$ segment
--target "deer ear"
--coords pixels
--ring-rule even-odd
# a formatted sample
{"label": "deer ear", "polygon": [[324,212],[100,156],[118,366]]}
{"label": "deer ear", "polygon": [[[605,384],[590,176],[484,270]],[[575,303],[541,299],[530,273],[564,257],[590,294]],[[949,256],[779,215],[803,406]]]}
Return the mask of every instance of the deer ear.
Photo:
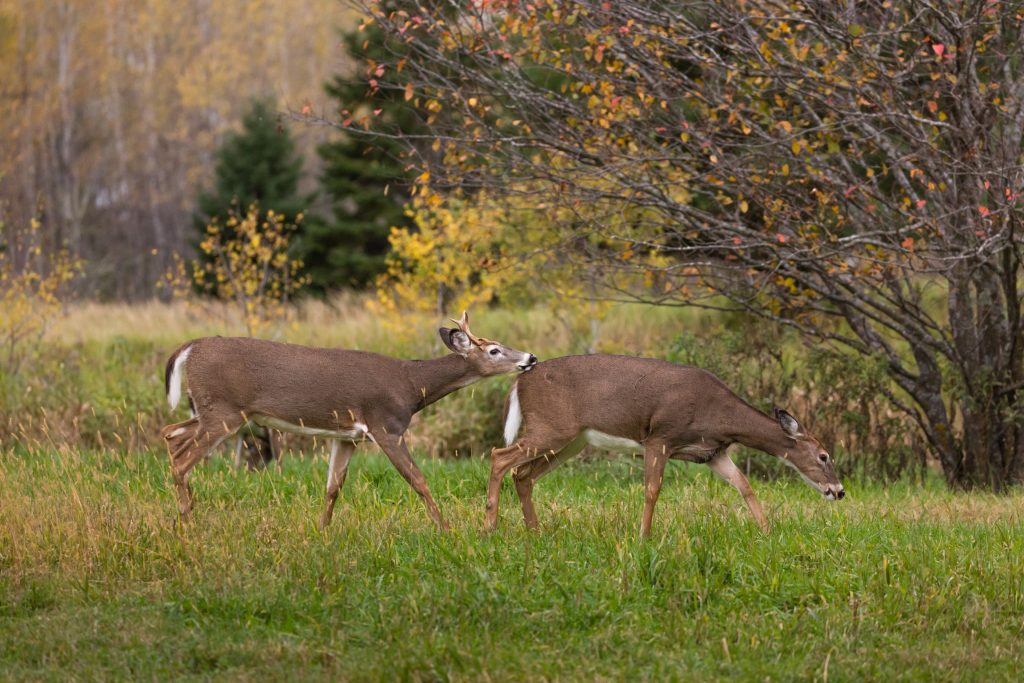
{"label": "deer ear", "polygon": [[443,342],[451,351],[464,356],[468,354],[472,345],[468,336],[460,330],[451,328],[445,328],[443,327],[438,330],[440,338]]}
{"label": "deer ear", "polygon": [[778,408],[774,408],[774,416],[786,434],[792,437],[796,437],[800,435],[800,426],[795,418],[783,409]]}

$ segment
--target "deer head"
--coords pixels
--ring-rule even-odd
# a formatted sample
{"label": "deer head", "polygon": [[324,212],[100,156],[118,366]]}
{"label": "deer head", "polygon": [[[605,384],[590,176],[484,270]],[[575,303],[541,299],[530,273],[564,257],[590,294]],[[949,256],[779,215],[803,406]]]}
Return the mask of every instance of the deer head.
{"label": "deer head", "polygon": [[536,365],[537,359],[533,354],[520,351],[504,345],[499,342],[476,336],[470,330],[469,325],[468,312],[464,312],[459,320],[451,319],[459,328],[440,328],[438,332],[443,342],[450,350],[466,359],[481,376],[489,376],[518,371],[528,371]]}
{"label": "deer head", "polygon": [[784,432],[795,444],[787,451],[783,461],[798,471],[808,484],[820,491],[829,500],[843,499],[845,491],[836,474],[831,456],[815,437],[803,431],[796,419],[784,410],[775,407],[774,416]]}

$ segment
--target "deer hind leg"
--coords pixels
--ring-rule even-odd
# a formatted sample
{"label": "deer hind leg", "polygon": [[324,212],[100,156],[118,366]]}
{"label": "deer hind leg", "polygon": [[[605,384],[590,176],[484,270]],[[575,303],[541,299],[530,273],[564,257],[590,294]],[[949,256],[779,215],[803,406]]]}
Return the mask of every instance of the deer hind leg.
{"label": "deer hind leg", "polygon": [[513,479],[523,512],[525,526],[532,531],[538,527],[538,521],[534,507],[532,497],[534,484],[542,477],[557,467],[578,454],[586,444],[586,439],[581,435],[553,455],[549,453],[536,458],[519,467],[513,468],[512,473]]}
{"label": "deer hind leg", "polygon": [[[488,486],[485,521],[485,530],[492,531],[497,528],[501,483],[508,472],[534,460],[548,456],[553,456],[563,449],[572,439],[572,437],[559,439],[557,441],[537,440],[530,437],[522,437],[516,442],[504,448],[493,448],[491,454],[492,463]],[[532,488],[527,492],[532,510]]]}
{"label": "deer hind leg", "polygon": [[342,442],[334,438],[331,442],[331,448],[325,505],[320,522],[321,530],[325,528],[331,521],[335,504],[346,478],[348,466],[356,445],[352,442]]}
{"label": "deer hind leg", "polygon": [[762,508],[753,491],[746,477],[726,452],[722,451],[716,455],[707,463],[714,473],[739,491],[751,513],[764,533],[768,533],[770,529],[768,522]]}
{"label": "deer hind leg", "polygon": [[228,417],[217,424],[199,415],[183,422],[167,426],[160,432],[166,442],[170,458],[170,465],[178,502],[178,511],[182,518],[187,518],[192,510],[194,500],[191,488],[187,481],[190,470],[213,449],[234,433],[243,423],[241,416]]}

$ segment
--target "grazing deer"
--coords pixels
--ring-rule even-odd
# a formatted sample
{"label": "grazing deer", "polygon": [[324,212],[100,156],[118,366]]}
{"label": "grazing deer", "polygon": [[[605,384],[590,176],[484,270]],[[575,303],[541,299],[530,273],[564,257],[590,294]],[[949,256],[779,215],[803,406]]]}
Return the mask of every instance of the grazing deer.
{"label": "grazing deer", "polygon": [[439,328],[440,338],[453,353],[439,359],[408,361],[361,351],[307,347],[248,338],[207,337],[187,342],[172,354],[166,366],[165,383],[169,403],[173,409],[180,399],[182,375],[187,379],[188,394],[195,413],[189,420],[164,427],[161,433],[167,443],[180,514],[187,518],[194,503],[188,473],[206,454],[249,422],[276,430],[316,436],[330,440],[331,449],[325,506],[321,518],[321,527],[328,525],[356,443],[366,439],[375,442],[423,500],[430,518],[442,529],[447,528],[424,478],[407,450],[403,436],[414,414],[448,394],[488,376],[532,369],[538,360],[532,355],[474,335],[470,330],[466,312],[455,328]]}
{"label": "grazing deer", "polygon": [[272,430],[258,427],[255,423],[249,422],[236,433],[236,441],[234,453],[236,469],[256,470],[263,469],[278,457],[280,447],[277,443],[278,437]]}
{"label": "grazing deer", "polygon": [[505,403],[505,448],[494,448],[488,491],[486,525],[490,531],[497,527],[500,486],[505,474],[511,470],[527,528],[538,526],[532,499],[533,483],[557,466],[580,452],[585,445],[644,455],[645,502],[640,530],[641,537],[649,537],[654,508],[661,489],[667,459],[676,459],[705,464],[739,491],[763,531],[768,532],[768,521],[747,480],[725,451],[732,443],[740,443],[778,457],[798,471],[808,483],[831,501],[845,497],[830,457],[817,439],[806,433],[789,413],[776,408],[774,418],[759,411],[734,394],[718,378],[704,370],[652,359],[607,355],[566,356],[540,363],[529,375],[517,378]]}

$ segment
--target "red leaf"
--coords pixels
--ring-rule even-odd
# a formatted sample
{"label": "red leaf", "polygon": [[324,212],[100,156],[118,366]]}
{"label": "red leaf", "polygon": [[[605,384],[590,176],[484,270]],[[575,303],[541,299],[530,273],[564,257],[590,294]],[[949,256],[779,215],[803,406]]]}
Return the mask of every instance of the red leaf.
{"label": "red leaf", "polygon": [[932,48],[936,55],[940,57],[943,55],[945,49],[943,44],[939,43],[932,44]]}
{"label": "red leaf", "polygon": [[912,237],[908,237],[901,242],[901,246],[905,249],[910,250],[914,245],[914,241]]}
{"label": "red leaf", "polygon": [[923,199],[919,199],[916,203],[917,208],[922,208],[926,205],[927,201]]}
{"label": "red leaf", "polygon": [[382,112],[383,111],[382,108],[377,108],[379,109],[374,109],[373,112],[375,116],[379,116]]}
{"label": "red leaf", "polygon": [[786,235],[779,233],[776,235],[778,242],[782,243],[786,243],[787,239]]}
{"label": "red leaf", "polygon": [[979,213],[984,217],[988,217],[990,215],[990,211],[987,207],[983,206],[979,206],[978,209]]}

